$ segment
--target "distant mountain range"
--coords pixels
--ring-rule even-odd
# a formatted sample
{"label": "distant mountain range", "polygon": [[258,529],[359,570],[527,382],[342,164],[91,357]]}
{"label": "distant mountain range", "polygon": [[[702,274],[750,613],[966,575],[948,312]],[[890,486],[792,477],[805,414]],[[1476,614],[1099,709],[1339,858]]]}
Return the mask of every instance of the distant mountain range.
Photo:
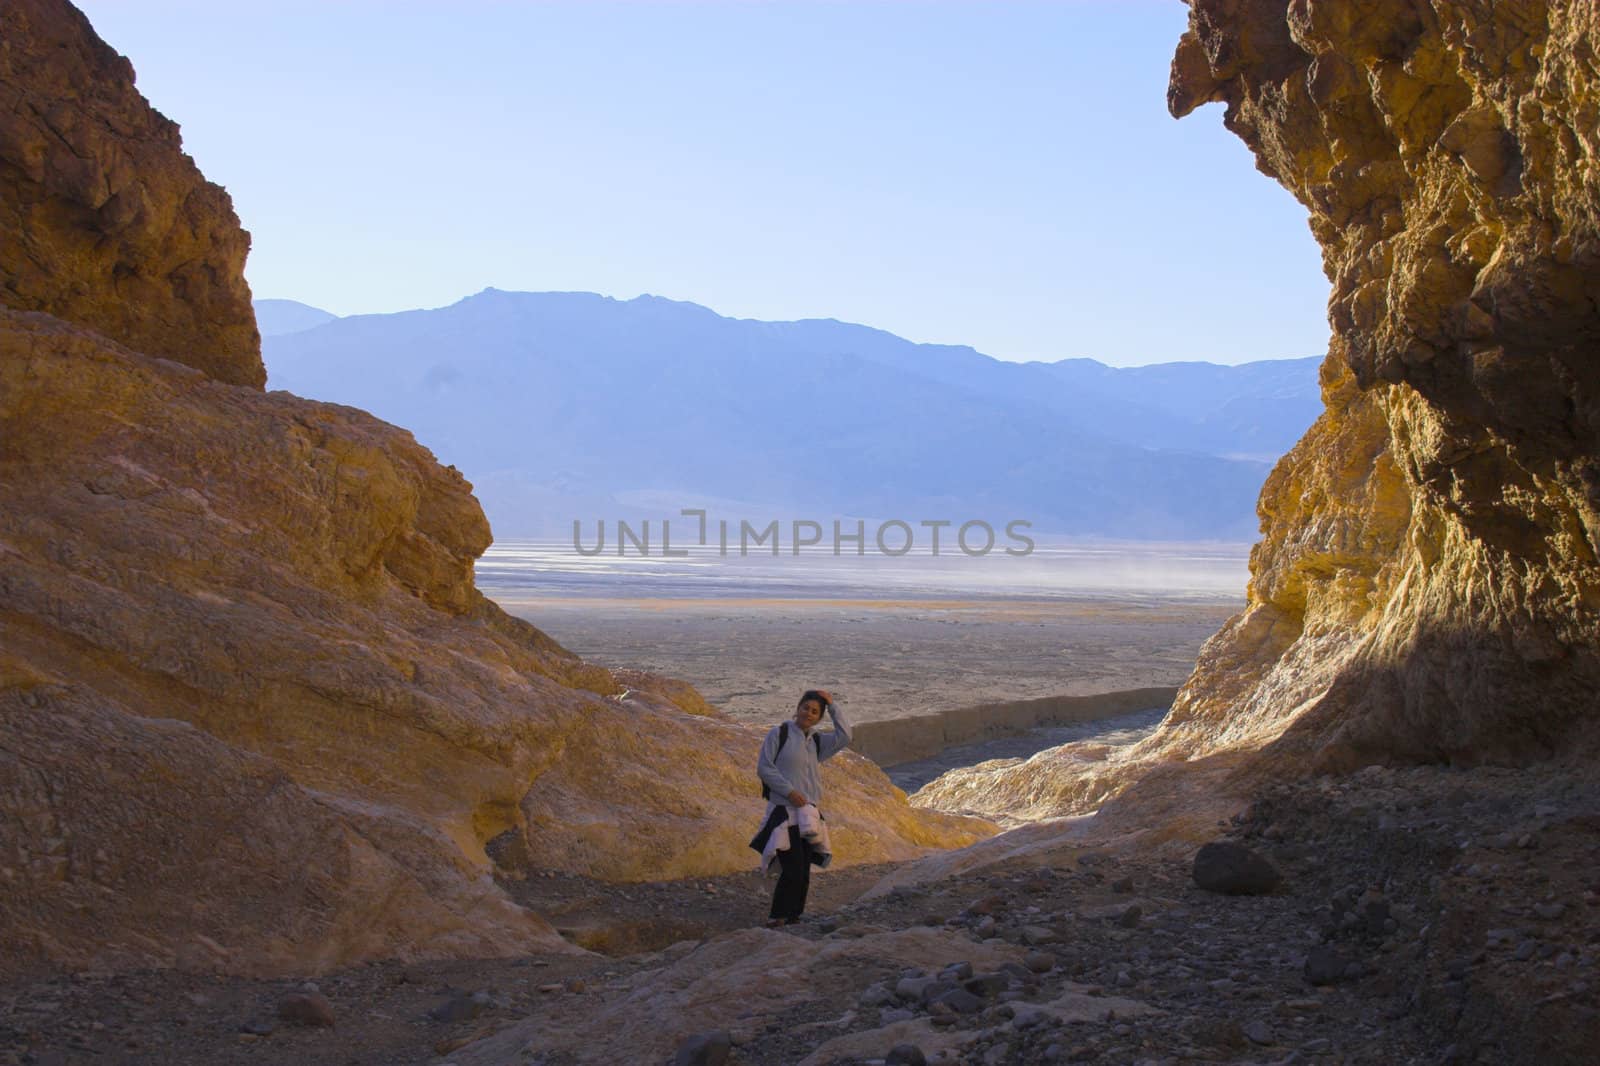
{"label": "distant mountain range", "polygon": [[296,301],[284,299],[258,299],[253,302],[259,331],[263,337],[280,335],[310,329],[334,320],[338,317],[329,312]]}
{"label": "distant mountain range", "polygon": [[257,301],[270,387],[361,407],[404,427],[472,480],[498,535],[570,535],[572,519],[675,517],[679,507],[711,505],[712,517],[814,518],[826,526],[836,517],[1009,521],[1025,517],[1037,531],[1143,539],[1251,539],[1257,531],[1253,505],[1270,463],[1296,440],[1321,410],[1315,357],[1224,366],[1190,361],[1116,369],[1086,358],[1015,364],[960,346],[916,344],[880,330],[829,320],[774,322],[725,318],[699,305],[649,296],[623,301],[588,293],[517,293],[489,289],[444,308],[338,318],[294,301]]}

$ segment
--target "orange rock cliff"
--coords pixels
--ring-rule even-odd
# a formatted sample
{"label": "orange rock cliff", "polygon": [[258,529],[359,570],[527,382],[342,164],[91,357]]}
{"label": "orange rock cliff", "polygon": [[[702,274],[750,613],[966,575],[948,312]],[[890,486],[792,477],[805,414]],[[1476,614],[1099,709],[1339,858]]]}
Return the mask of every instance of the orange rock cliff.
{"label": "orange rock cliff", "polygon": [[1225,104],[1224,123],[1307,208],[1331,284],[1332,344],[1321,374],[1326,411],[1268,477],[1258,504],[1263,536],[1252,552],[1247,608],[1209,641],[1158,732],[1129,750],[1078,744],[1010,767],[954,772],[916,795],[918,804],[1035,818],[1105,810],[1101,831],[1156,829],[1174,839],[1205,838],[1220,811],[1240,804],[1265,777],[1346,771],[1373,763],[1519,764],[1554,758],[1589,763],[1600,753],[1600,143],[1600,14],[1588,3],[1196,0],[1173,62],[1168,105],[1178,118],[1211,101]]}
{"label": "orange rock cliff", "polygon": [[206,181],[182,150],[177,126],[150,107],[134,87],[132,65],[98,38],[81,12],[53,0],[7,0],[0,17],[0,231],[7,247],[0,256],[0,302],[13,309],[42,311],[94,330],[139,352],[194,366],[219,380],[260,387],[266,377],[243,267],[250,246],[225,190]]}
{"label": "orange rock cliff", "polygon": [[1252,555],[1249,607],[1207,646],[1167,725],[1168,749],[1199,753],[1249,731],[1269,741],[1268,758],[1297,768],[1344,769],[1374,761],[1516,762],[1569,754],[1592,759],[1600,743],[1600,235],[1599,16],[1591,3],[1197,0],[1173,63],[1168,105],[1178,117],[1211,100],[1226,104],[1224,123],[1307,208],[1330,281],[1331,350],[1322,372],[1327,411],[1269,477],[1259,502],[1263,536]]}
{"label": "orange rock cliff", "polygon": [[[171,966],[250,973],[313,972],[374,957],[490,956],[566,948],[544,920],[515,905],[492,875],[545,867],[618,880],[679,877],[748,867],[758,736],[719,717],[683,682],[588,664],[486,600],[472,584],[472,563],[491,541],[488,525],[466,482],[403,431],[354,409],[266,391],[243,265],[248,242],[222,190],[206,182],[181,150],[177,130],[136,93],[131,66],[97,38],[80,13],[61,0],[16,0],[0,9],[0,492],[0,943],[0,966]],[[863,862],[967,843],[993,831],[988,824],[911,809],[873,764],[849,754],[829,764],[837,850]]]}

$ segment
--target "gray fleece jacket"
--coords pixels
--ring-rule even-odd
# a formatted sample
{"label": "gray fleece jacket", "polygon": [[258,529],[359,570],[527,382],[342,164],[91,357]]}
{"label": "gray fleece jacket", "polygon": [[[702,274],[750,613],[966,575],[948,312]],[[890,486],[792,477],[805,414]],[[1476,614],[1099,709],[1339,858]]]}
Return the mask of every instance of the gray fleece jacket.
{"label": "gray fleece jacket", "polygon": [[823,791],[817,766],[850,744],[851,734],[847,719],[831,701],[825,709],[835,726],[831,732],[814,729],[806,735],[792,719],[786,723],[789,733],[787,741],[779,752],[779,734],[784,725],[774,726],[765,739],[759,755],[757,771],[761,780],[770,790],[772,803],[788,803],[787,794],[794,789],[803,793],[809,802],[820,806]]}

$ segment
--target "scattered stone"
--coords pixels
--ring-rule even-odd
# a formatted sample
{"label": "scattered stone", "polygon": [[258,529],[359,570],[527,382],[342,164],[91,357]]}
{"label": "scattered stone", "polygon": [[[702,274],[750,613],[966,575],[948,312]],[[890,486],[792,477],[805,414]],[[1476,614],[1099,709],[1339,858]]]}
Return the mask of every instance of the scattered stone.
{"label": "scattered stone", "polygon": [[1235,1020],[1224,1018],[1202,1018],[1197,1019],[1185,1028],[1189,1037],[1197,1045],[1219,1048],[1240,1048],[1245,1046],[1247,1038],[1241,1026]]}
{"label": "scattered stone", "polygon": [[484,1012],[487,1004],[474,995],[463,993],[454,996],[429,1011],[429,1018],[436,1022],[446,1024],[456,1024],[475,1019]]}
{"label": "scattered stone", "polygon": [[1129,904],[1116,919],[1116,924],[1123,928],[1136,928],[1139,924],[1142,914],[1142,908],[1137,904]]}
{"label": "scattered stone", "polygon": [[914,1019],[917,1015],[910,1009],[898,1008],[881,1012],[879,1016],[880,1024],[886,1026]]}
{"label": "scattered stone", "polygon": [[1016,1029],[1023,1030],[1037,1027],[1048,1021],[1050,1016],[1044,1011],[1032,1005],[1018,1007],[1013,1014],[1012,1024]]}
{"label": "scattered stone", "polygon": [[1022,927],[1020,935],[1023,942],[1029,945],[1040,945],[1054,942],[1057,938],[1054,931],[1046,927],[1034,925]]}
{"label": "scattered stone", "polygon": [[840,938],[855,939],[884,933],[889,931],[885,926],[868,923],[855,923],[842,926],[835,931]]}
{"label": "scattered stone", "polygon": [[1112,882],[1110,887],[1115,892],[1119,894],[1131,894],[1134,890],[1134,883],[1133,878],[1129,876],[1125,876]]}
{"label": "scattered stone", "polygon": [[934,1002],[954,1009],[959,1014],[975,1014],[984,1007],[984,999],[960,987],[941,994]]}
{"label": "scattered stone", "polygon": [[906,977],[899,980],[896,984],[894,991],[895,999],[910,1001],[921,1001],[927,994],[929,989],[938,986],[938,978],[930,977]]}
{"label": "scattered stone", "polygon": [[1242,1028],[1244,1035],[1251,1043],[1261,1046],[1268,1046],[1275,1043],[1275,1036],[1270,1026],[1264,1020],[1256,1019],[1245,1024]]}
{"label": "scattered stone", "polygon": [[1023,961],[1028,970],[1035,974],[1047,973],[1056,967],[1056,957],[1052,954],[1045,952],[1029,952]]}
{"label": "scattered stone", "polygon": [[880,1007],[892,1003],[894,996],[883,983],[874,983],[866,988],[861,995],[859,1002],[863,1007]]}
{"label": "scattered stone", "polygon": [[894,1045],[885,1058],[885,1066],[926,1066],[927,1060],[923,1051],[917,1045],[906,1043]]}
{"label": "scattered stone", "polygon": [[971,913],[984,916],[991,915],[1004,907],[1004,897],[997,895],[989,895],[969,905],[968,909]]}
{"label": "scattered stone", "polygon": [[1376,936],[1393,929],[1395,924],[1391,917],[1389,904],[1380,893],[1369,890],[1358,903],[1356,912],[1369,934]]}
{"label": "scattered stone", "polygon": [[1282,880],[1281,874],[1268,860],[1256,852],[1240,844],[1229,841],[1213,841],[1203,846],[1196,854],[1193,869],[1193,878],[1198,887],[1207,891],[1231,895],[1256,895],[1271,892]]}
{"label": "scattered stone", "polygon": [[996,996],[1008,988],[1011,980],[1009,976],[1003,973],[986,973],[973,976],[963,982],[965,990],[975,995],[990,997]]}
{"label": "scattered stone", "polygon": [[277,1014],[280,1019],[292,1024],[310,1027],[332,1027],[335,1023],[335,1014],[331,1003],[319,993],[296,992],[283,995],[277,1002]]}
{"label": "scattered stone", "polygon": [[725,1029],[689,1036],[679,1044],[674,1060],[674,1066],[721,1066],[728,1061],[732,1051],[731,1035]]}
{"label": "scattered stone", "polygon": [[1335,948],[1329,945],[1318,945],[1308,953],[1304,967],[1304,978],[1310,985],[1319,986],[1334,984],[1346,978],[1351,961]]}

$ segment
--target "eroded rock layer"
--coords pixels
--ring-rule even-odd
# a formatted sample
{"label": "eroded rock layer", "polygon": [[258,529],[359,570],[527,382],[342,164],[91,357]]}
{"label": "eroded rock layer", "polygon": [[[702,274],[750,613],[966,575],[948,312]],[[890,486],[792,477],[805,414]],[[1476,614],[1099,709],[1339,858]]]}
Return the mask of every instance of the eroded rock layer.
{"label": "eroded rock layer", "polygon": [[1264,537],[1253,553],[1248,609],[1208,645],[1164,732],[1167,752],[1203,753],[1252,733],[1276,756],[1321,769],[1385,760],[1510,761],[1595,751],[1600,715],[1600,262],[1600,16],[1589,2],[1286,2],[1196,0],[1174,63],[1168,103],[1178,116],[1211,99],[1226,103],[1225,123],[1308,209],[1330,281],[1331,352],[1323,376],[1328,411],[1271,475],[1260,500]]}
{"label": "eroded rock layer", "polygon": [[[753,768],[761,735],[719,717],[687,683],[588,664],[482,597],[471,572],[491,533],[468,484],[404,432],[356,409],[264,392],[242,267],[247,242],[221,190],[206,183],[181,152],[176,131],[133,92],[131,72],[66,4],[23,0],[0,8],[0,325],[0,937],[0,972],[37,963],[104,968],[167,966],[258,973],[317,971],[374,957],[491,956],[567,948],[543,920],[513,903],[497,880],[545,868],[616,880],[673,878],[753,867],[747,844],[762,811]],[[994,827],[912,809],[871,762],[848,752],[826,766],[830,823],[841,864],[903,858],[985,837]]]}
{"label": "eroded rock layer", "polygon": [[0,6],[0,304],[17,309],[43,311],[90,327],[136,350],[196,367],[222,380],[259,387],[266,381],[249,289],[241,273],[250,244],[223,189],[205,180],[181,145],[178,127],[153,109],[136,89],[131,63],[100,40],[83,16],[63,0],[8,0]]}
{"label": "eroded rock layer", "polygon": [[[491,879],[490,841],[504,875],[544,867],[616,879],[668,878],[747,868],[755,859],[746,846],[760,812],[753,771],[759,734],[703,711],[693,690],[634,672],[630,689],[485,600],[472,585],[471,564],[490,534],[467,484],[403,432],[354,409],[218,383],[196,370],[139,355],[42,313],[0,313],[0,719],[0,931],[23,956],[97,965],[192,964],[256,971],[315,968],[388,954],[500,954],[555,942],[545,923],[513,906]],[[989,828],[911,809],[870,762],[847,753],[827,766],[837,850],[858,862],[902,858],[984,836]]]}
{"label": "eroded rock layer", "polygon": [[1516,762],[1600,754],[1600,141],[1600,14],[1592,3],[1501,0],[1444,4],[1398,0],[1192,0],[1190,25],[1173,61],[1169,106],[1179,117],[1208,102],[1225,103],[1224,123],[1251,147],[1262,170],[1280,181],[1307,207],[1332,285],[1330,353],[1321,372],[1326,411],[1268,477],[1258,505],[1263,534],[1252,555],[1247,609],[1208,642],[1164,725],[1142,745],[1112,753],[1087,744],[948,775],[914,797],[944,809],[1043,817],[1090,812],[1139,781],[1100,825],[1202,831],[1262,773],[1303,773],[1387,762]]}

